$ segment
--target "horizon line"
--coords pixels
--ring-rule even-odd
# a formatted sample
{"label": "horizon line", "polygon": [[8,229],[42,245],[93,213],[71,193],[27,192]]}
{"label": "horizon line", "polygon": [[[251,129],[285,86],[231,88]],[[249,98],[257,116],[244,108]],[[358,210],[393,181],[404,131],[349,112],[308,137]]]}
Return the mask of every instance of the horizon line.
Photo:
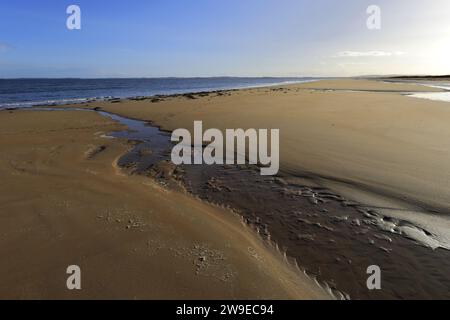
{"label": "horizon line", "polygon": [[134,76],[126,77],[6,77],[4,78],[0,77],[0,80],[94,80],[117,79],[209,79],[228,78],[232,79],[234,78],[261,79],[268,78],[279,79],[283,78],[286,79],[317,78],[360,78],[393,77],[408,77],[412,78],[419,77],[450,77],[450,74],[421,74],[423,75],[415,74],[388,74],[384,75],[366,75],[344,76],[166,76],[144,77],[132,77]]}
{"label": "horizon line", "polygon": [[450,74],[380,74],[378,75],[365,75],[343,76],[268,76],[225,76],[221,75],[217,76],[158,76],[152,77],[148,76],[140,77],[135,77],[131,76],[127,77],[55,77],[6,77],[4,78],[0,77],[0,80],[95,80],[118,79],[220,79],[224,79],[228,78],[233,79],[239,78],[244,79],[262,79],[266,78],[279,79],[308,79],[306,78],[315,79],[336,79],[341,78],[345,79],[358,78],[370,78],[397,77],[420,78],[424,77],[437,78],[450,77]]}

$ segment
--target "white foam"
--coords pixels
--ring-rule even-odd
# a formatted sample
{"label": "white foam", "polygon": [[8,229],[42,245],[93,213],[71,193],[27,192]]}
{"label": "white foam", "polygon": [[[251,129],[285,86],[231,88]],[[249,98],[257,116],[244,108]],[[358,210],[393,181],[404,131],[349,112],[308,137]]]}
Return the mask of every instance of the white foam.
{"label": "white foam", "polygon": [[407,96],[418,98],[431,100],[436,101],[441,101],[450,102],[450,92],[432,92],[428,93],[418,93],[410,94]]}
{"label": "white foam", "polygon": [[436,101],[441,101],[450,102],[450,83],[441,83],[437,84],[425,83],[417,83],[419,84],[428,87],[432,88],[436,88],[446,90],[446,92],[429,92],[413,93],[408,95],[408,96],[418,98]]}

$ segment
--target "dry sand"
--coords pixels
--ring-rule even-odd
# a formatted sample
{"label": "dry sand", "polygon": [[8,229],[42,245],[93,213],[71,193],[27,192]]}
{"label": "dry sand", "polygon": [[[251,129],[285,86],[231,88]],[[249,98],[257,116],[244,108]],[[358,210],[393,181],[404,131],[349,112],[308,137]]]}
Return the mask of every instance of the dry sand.
{"label": "dry sand", "polygon": [[[330,298],[312,280],[299,274],[287,265],[250,230],[243,226],[237,217],[179,192],[167,190],[149,178],[125,175],[114,163],[129,147],[124,141],[102,137],[109,131],[122,129],[119,125],[95,113],[78,111],[1,111],[0,116],[0,181],[0,257],[0,298],[39,299],[106,298],[119,299],[148,298],[192,299],[275,298],[299,299]],[[82,291],[70,291],[66,289],[66,267],[73,264],[80,265],[82,272]],[[136,104],[136,112],[144,107]]]}

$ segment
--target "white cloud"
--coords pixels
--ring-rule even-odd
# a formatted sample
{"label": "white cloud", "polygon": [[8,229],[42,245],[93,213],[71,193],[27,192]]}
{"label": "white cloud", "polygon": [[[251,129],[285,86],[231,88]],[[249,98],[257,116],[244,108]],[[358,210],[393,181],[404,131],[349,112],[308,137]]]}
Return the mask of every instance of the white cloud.
{"label": "white cloud", "polygon": [[405,52],[397,51],[392,52],[384,51],[341,51],[336,54],[335,57],[341,58],[350,57],[385,57],[400,56],[405,54]]}

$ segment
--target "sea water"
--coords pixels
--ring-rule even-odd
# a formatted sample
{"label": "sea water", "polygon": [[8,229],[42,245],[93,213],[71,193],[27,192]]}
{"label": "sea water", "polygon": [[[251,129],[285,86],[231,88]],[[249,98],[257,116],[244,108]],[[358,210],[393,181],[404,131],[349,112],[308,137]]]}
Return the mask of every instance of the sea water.
{"label": "sea water", "polygon": [[0,79],[0,108],[29,107],[39,105],[75,103],[94,99],[121,98],[128,98],[142,96],[151,96],[161,94],[175,94],[219,90],[237,89],[314,81],[314,78],[274,78],[270,77],[258,78],[214,77],[216,78],[148,78],[82,79]]}

